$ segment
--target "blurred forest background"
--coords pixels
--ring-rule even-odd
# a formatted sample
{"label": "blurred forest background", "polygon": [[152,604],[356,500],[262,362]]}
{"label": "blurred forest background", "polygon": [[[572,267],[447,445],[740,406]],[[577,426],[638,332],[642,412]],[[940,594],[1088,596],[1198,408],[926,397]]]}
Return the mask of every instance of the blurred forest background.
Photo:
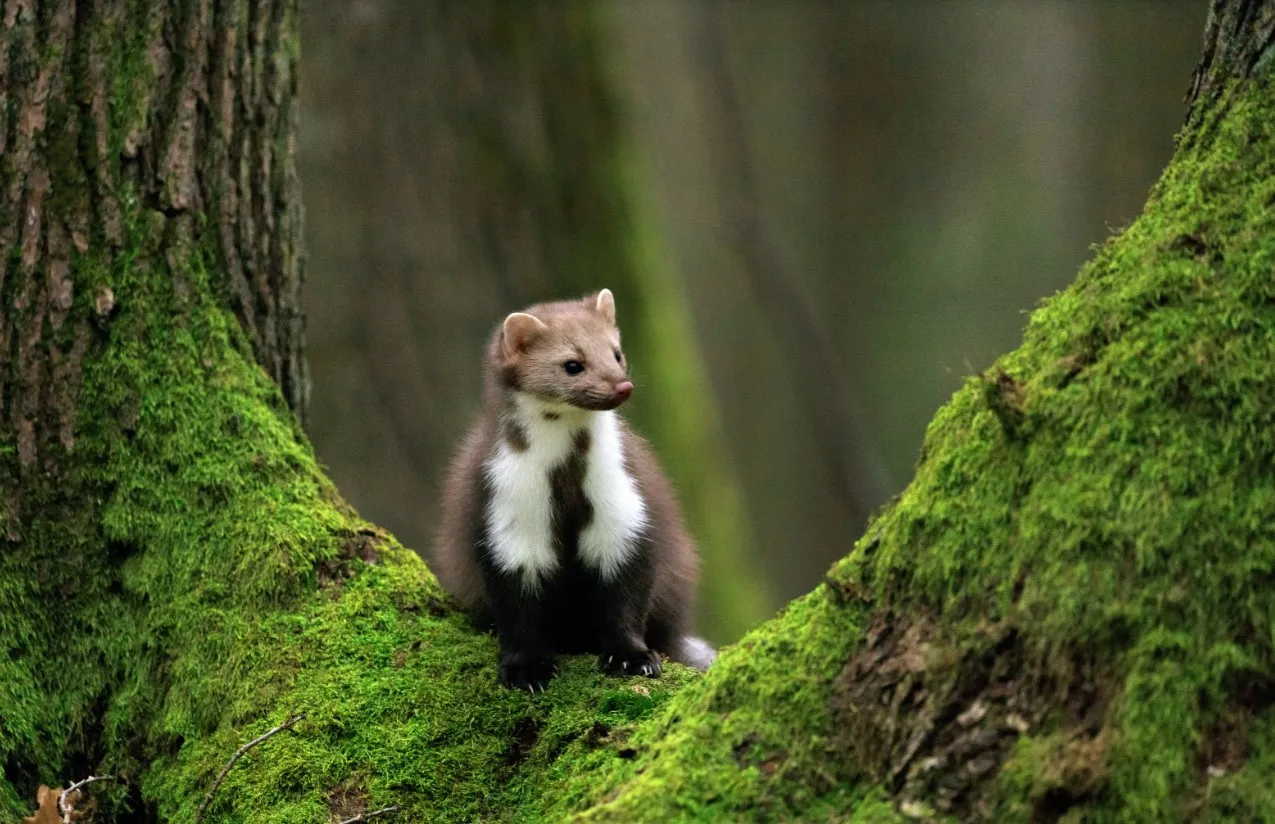
{"label": "blurred forest background", "polygon": [[310,429],[320,456],[350,502],[420,552],[430,545],[442,469],[478,404],[482,342],[502,315],[530,302],[613,288],[637,387],[627,415],[653,440],[678,486],[705,559],[700,621],[708,636],[725,643],[813,585],[858,536],[870,511],[908,483],[928,420],[963,379],[1018,343],[1027,310],[1071,280],[1092,246],[1135,217],[1172,150],[1206,15],[1203,0],[888,2],[797,0],[643,0],[525,4],[420,3],[415,0],[310,0],[304,5],[301,170],[307,212],[309,348],[313,379]]}

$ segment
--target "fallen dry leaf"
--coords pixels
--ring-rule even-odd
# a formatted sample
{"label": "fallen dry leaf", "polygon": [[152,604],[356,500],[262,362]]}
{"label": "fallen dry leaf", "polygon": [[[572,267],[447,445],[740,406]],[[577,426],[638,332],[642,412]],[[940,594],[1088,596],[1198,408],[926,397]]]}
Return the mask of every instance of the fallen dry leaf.
{"label": "fallen dry leaf", "polygon": [[36,813],[23,819],[23,824],[61,824],[61,818],[59,814],[57,802],[61,790],[54,790],[42,784],[37,791],[36,799],[39,806]]}

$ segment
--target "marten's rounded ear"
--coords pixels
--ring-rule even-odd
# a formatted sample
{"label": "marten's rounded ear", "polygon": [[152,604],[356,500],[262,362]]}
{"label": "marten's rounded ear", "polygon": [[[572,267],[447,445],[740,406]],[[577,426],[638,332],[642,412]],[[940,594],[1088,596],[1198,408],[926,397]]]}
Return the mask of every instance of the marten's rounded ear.
{"label": "marten's rounded ear", "polygon": [[542,321],[530,314],[519,312],[509,314],[503,323],[503,348],[506,356],[511,356],[526,350],[537,337],[548,329]]}
{"label": "marten's rounded ear", "polygon": [[616,311],[614,298],[612,292],[608,289],[604,288],[598,294],[596,299],[595,310],[602,314],[610,323],[616,324]]}

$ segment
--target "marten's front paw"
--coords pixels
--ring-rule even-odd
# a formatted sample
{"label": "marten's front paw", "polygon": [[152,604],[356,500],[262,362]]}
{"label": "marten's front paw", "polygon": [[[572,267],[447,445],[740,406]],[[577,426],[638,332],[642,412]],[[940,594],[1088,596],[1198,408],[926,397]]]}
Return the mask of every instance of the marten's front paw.
{"label": "marten's front paw", "polygon": [[648,649],[615,649],[604,652],[599,659],[599,666],[606,674],[623,676],[628,675],[641,675],[654,678],[660,676],[661,672],[660,658],[656,652]]}
{"label": "marten's front paw", "polygon": [[552,658],[532,653],[512,652],[502,654],[500,662],[500,679],[503,685],[512,689],[526,690],[533,693],[544,691],[548,683],[557,672],[557,668]]}

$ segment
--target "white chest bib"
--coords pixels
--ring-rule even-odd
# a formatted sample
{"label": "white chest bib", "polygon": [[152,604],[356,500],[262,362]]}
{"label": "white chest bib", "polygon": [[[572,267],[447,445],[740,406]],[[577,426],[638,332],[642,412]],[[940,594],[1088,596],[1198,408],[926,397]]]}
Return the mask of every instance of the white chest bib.
{"label": "white chest bib", "polygon": [[[560,564],[554,545],[551,474],[573,455],[576,433],[585,429],[590,435],[582,483],[584,494],[592,507],[592,518],[578,537],[578,558],[583,564],[597,571],[604,581],[612,580],[635,549],[636,541],[647,522],[646,505],[632,477],[624,469],[623,438],[614,412],[591,412],[565,407],[551,407],[520,393],[510,415],[526,435],[527,449],[515,450],[503,438],[484,467],[492,491],[486,514],[490,550],[496,566],[506,573],[520,573],[524,589],[534,591]],[[557,416],[553,421],[544,418],[545,411]]]}

